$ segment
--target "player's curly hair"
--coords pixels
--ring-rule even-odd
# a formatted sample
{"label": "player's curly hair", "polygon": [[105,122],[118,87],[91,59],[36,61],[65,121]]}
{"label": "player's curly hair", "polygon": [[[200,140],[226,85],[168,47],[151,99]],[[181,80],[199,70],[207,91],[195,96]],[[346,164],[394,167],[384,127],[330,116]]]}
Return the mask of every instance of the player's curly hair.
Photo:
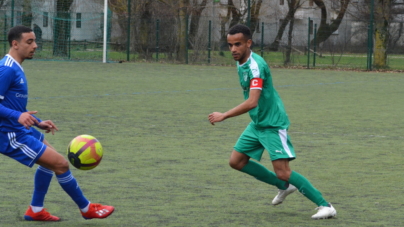
{"label": "player's curly hair", "polygon": [[244,37],[248,40],[248,39],[252,39],[251,31],[250,31],[249,27],[246,26],[242,24],[237,24],[230,28],[228,32],[228,35],[233,35],[238,33],[242,33]]}
{"label": "player's curly hair", "polygon": [[10,47],[12,46],[12,42],[13,40],[20,41],[23,33],[29,33],[34,31],[30,28],[25,26],[19,25],[10,29],[8,33],[8,40]]}

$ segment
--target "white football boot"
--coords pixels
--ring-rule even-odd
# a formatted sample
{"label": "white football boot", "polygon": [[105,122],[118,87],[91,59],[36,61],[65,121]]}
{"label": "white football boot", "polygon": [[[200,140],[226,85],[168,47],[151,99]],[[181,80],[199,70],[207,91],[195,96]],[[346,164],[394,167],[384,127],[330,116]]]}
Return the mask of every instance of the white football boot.
{"label": "white football boot", "polygon": [[289,187],[287,189],[283,190],[279,190],[278,194],[277,195],[272,201],[272,205],[278,205],[282,203],[288,195],[296,191],[297,189],[296,187],[291,184],[289,184]]}
{"label": "white football boot", "polygon": [[336,209],[329,203],[328,206],[321,206],[316,208],[316,210],[318,210],[319,211],[310,218],[314,219],[326,219],[334,217],[337,215]]}

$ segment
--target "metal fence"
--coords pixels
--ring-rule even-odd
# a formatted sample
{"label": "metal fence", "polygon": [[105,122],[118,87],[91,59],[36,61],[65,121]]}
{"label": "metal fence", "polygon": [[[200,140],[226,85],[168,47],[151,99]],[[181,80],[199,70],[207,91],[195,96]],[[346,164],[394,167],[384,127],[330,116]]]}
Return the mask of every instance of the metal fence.
{"label": "metal fence", "polygon": [[[221,65],[234,64],[226,44],[226,35],[229,25],[216,17],[201,16],[196,24],[194,18],[187,16],[185,22],[185,31],[181,31],[181,22],[178,16],[152,15],[145,19],[142,15],[120,14],[108,12],[108,35],[108,61],[132,61],[169,62],[191,64],[208,64]],[[370,51],[374,46],[369,46],[368,31],[369,24],[365,22],[344,20],[339,27],[325,42],[316,43],[316,34],[320,18],[295,19],[293,30],[289,35],[289,27],[286,28],[277,48],[274,48],[274,41],[280,27],[280,22],[271,23],[261,22],[254,27],[253,50],[265,58],[271,66],[296,66],[309,68],[318,67],[333,67],[368,69]],[[53,60],[102,61],[103,12],[74,12],[61,14],[57,12],[46,12],[39,10],[33,10],[28,18],[22,11],[1,10],[0,15],[0,29],[3,33],[0,46],[0,54],[8,53],[7,32],[12,25],[24,24],[33,28],[37,36],[38,48],[35,58]],[[390,27],[390,42],[388,48],[388,66],[393,69],[404,69],[404,43],[402,23],[392,23]]]}

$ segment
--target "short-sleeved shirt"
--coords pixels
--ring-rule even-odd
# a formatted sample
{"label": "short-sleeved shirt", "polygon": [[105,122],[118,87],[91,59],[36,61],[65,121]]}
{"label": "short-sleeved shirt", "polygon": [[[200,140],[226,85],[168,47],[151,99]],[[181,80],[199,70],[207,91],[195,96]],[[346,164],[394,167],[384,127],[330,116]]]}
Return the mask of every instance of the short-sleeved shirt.
{"label": "short-sleeved shirt", "polygon": [[272,82],[272,78],[269,67],[263,58],[255,53],[251,52],[251,55],[245,63],[241,65],[237,62],[237,66],[240,83],[244,93],[245,101],[249,98],[250,89],[260,89],[262,90],[257,107],[249,111],[249,114],[255,127],[260,128],[270,128],[287,129],[290,123],[282,101],[279,95],[275,89]]}

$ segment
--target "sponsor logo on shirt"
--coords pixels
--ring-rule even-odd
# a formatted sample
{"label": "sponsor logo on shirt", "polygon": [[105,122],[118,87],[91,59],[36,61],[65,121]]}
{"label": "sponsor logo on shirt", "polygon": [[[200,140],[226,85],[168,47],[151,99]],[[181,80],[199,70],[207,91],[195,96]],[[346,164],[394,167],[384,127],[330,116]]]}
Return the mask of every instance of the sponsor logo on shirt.
{"label": "sponsor logo on shirt", "polygon": [[26,98],[24,99],[28,98],[28,94],[24,94],[16,93],[16,97],[19,98]]}

